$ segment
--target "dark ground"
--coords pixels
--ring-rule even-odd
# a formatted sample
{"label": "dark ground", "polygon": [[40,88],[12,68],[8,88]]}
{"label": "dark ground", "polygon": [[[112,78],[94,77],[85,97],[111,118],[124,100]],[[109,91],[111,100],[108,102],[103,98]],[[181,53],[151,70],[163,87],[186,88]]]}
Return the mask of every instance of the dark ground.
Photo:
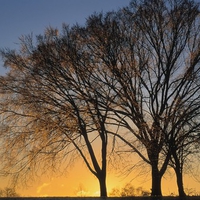
{"label": "dark ground", "polygon": [[0,197],[0,200],[6,199],[9,200],[200,200],[200,196],[192,196],[184,198],[175,197],[171,197],[171,196],[169,197],[135,197],[109,197],[105,198],[95,197],[12,197],[6,198]]}

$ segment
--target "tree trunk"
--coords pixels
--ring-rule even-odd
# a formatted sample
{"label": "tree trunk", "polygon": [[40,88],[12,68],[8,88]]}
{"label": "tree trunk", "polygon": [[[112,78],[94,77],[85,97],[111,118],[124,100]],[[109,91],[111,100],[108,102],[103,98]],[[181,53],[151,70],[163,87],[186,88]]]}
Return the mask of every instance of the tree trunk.
{"label": "tree trunk", "polygon": [[181,198],[186,197],[186,195],[184,191],[183,182],[183,178],[182,174],[179,169],[175,169],[176,176],[178,189],[179,195],[179,197],[183,197]]}
{"label": "tree trunk", "polygon": [[162,196],[161,187],[161,182],[162,176],[160,174],[157,166],[152,165],[152,192],[151,194],[152,198],[154,196],[160,196],[160,197]]}
{"label": "tree trunk", "polygon": [[95,173],[89,166],[90,171],[96,176],[99,181],[100,189],[100,197],[107,197],[106,179],[106,172],[107,172],[106,168],[107,164],[106,159],[107,153],[106,149],[107,147],[107,143],[103,141],[102,142],[102,169],[99,165],[95,156],[94,151],[88,138],[87,134],[85,134],[85,139],[90,156],[95,170]]}
{"label": "tree trunk", "polygon": [[98,178],[100,187],[100,197],[107,197],[107,193],[106,180],[106,176],[103,172],[102,176],[101,176]]}
{"label": "tree trunk", "polygon": [[161,187],[161,182],[162,176],[160,172],[158,167],[159,153],[159,149],[157,140],[153,140],[152,142],[151,140],[151,144],[148,152],[148,156],[151,163],[151,169],[152,181],[151,196],[154,197],[160,197],[162,196]]}
{"label": "tree trunk", "polygon": [[183,197],[182,198],[186,197],[186,195],[184,191],[183,182],[183,175],[182,170],[183,172],[183,166],[180,161],[180,160],[177,155],[176,151],[173,151],[173,155],[172,153],[175,162],[175,166],[174,169],[176,174],[177,184],[178,189],[179,197]]}

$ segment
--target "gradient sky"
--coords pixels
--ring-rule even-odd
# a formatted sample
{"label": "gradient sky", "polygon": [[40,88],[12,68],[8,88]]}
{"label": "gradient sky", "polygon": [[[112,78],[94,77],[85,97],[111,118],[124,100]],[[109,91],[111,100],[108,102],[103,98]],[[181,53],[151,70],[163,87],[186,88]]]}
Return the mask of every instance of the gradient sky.
{"label": "gradient sky", "polygon": [[[33,33],[32,35],[43,34],[45,28],[50,26],[61,29],[62,23],[66,23],[72,25],[76,23],[84,24],[87,17],[95,12],[105,12],[118,9],[129,4],[130,0],[0,0],[0,48],[9,48],[14,49],[18,48],[17,43],[19,42],[18,38],[22,35]],[[71,172],[62,177],[42,177],[35,182],[30,188],[19,188],[19,194],[26,196],[42,196],[46,195],[55,196],[62,195],[66,196],[68,195],[72,196],[78,194],[78,190],[83,189],[86,196],[91,196],[98,195],[99,186],[97,180],[89,173],[87,169],[80,160],[79,163],[70,169]],[[142,179],[136,178],[132,180],[134,176],[130,176],[124,179],[111,170],[110,170],[107,178],[108,188],[108,192],[114,187],[120,187],[131,180],[133,185],[137,187],[141,186],[142,187],[149,190],[150,186],[150,177],[146,177]],[[174,175],[170,178],[164,178],[163,182],[164,188],[164,195],[168,195],[171,193],[176,193],[177,190]],[[200,188],[200,184],[187,177],[187,181],[184,185],[188,188]],[[0,58],[0,74],[3,74],[5,71],[2,66],[3,64]],[[0,188],[4,187],[6,180],[0,178]]]}
{"label": "gradient sky", "polygon": [[[76,23],[84,24],[87,17],[95,12],[105,12],[118,9],[129,4],[130,0],[0,0],[0,48],[8,48],[15,49],[18,47],[17,44],[21,35],[26,35],[32,33],[35,35],[39,34],[43,34],[45,27],[51,26],[56,28],[61,29],[63,23],[72,25]],[[0,73],[4,72],[1,59],[0,60]]]}

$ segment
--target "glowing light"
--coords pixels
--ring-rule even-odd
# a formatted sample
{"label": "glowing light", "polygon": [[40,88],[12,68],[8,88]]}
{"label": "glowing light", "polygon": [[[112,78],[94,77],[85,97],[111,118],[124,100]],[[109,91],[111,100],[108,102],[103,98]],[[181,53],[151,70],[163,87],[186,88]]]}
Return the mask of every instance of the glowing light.
{"label": "glowing light", "polygon": [[42,185],[37,188],[37,193],[39,194],[43,188],[44,188],[50,185],[52,183],[43,183]]}

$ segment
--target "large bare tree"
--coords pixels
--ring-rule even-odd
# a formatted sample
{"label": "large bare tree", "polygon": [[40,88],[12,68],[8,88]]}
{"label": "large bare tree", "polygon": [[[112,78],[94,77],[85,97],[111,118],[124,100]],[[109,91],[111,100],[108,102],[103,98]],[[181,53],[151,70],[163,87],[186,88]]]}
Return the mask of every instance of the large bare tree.
{"label": "large bare tree", "polygon": [[[0,106],[2,123],[1,126],[1,137],[3,150],[3,169],[4,174],[12,174],[22,178],[26,177],[29,171],[46,170],[50,168],[56,170],[60,167],[64,168],[79,156],[83,159],[88,168],[99,180],[101,196],[107,196],[106,183],[107,159],[108,129],[106,123],[108,112],[105,106],[107,104],[100,94],[106,90],[107,95],[109,92],[96,77],[98,73],[92,64],[88,65],[89,61],[85,59],[84,52],[84,46],[79,38],[79,33],[82,29],[76,25],[72,29],[65,25],[63,27],[63,34],[59,35],[57,30],[50,28],[47,29],[44,35],[37,36],[36,46],[33,42],[32,36],[26,36],[21,39],[21,48],[19,52],[7,50],[1,51],[6,64],[10,70],[8,74],[0,77],[0,83],[1,101]],[[103,100],[104,109],[102,111],[101,104]]]}
{"label": "large bare tree", "polygon": [[[93,59],[99,59],[101,62],[101,69],[107,71],[109,78],[105,84],[112,89],[113,98],[111,99],[112,105],[111,109],[115,116],[113,120],[116,126],[124,127],[132,134],[124,134],[120,132],[114,135],[125,142],[130,149],[136,153],[147,163],[151,166],[152,182],[152,195],[162,195],[161,188],[161,180],[167,168],[170,159],[175,156],[174,151],[174,141],[178,142],[183,139],[182,129],[185,129],[184,138],[191,138],[195,136],[199,130],[200,102],[199,94],[200,88],[199,77],[200,73],[199,58],[200,60],[199,25],[199,11],[198,4],[192,1],[181,0],[179,1],[171,0],[173,1],[151,0],[153,1],[132,1],[129,7],[120,11],[116,14],[110,12],[105,18],[101,15],[95,15],[88,20],[87,29],[91,39],[88,43],[88,48],[93,54]],[[188,149],[187,144],[183,148]]]}
{"label": "large bare tree", "polygon": [[[200,45],[199,24],[199,9],[197,4],[192,1],[186,1],[150,1],[145,3],[141,6],[133,2],[133,9],[136,9],[134,18],[137,29],[140,33],[142,38],[137,41],[143,41],[139,47],[140,56],[144,54],[140,67],[141,71],[140,73],[142,93],[143,99],[146,98],[143,112],[147,106],[147,111],[146,115],[150,114],[152,123],[150,129],[150,143],[147,147],[153,145],[153,149],[148,154],[149,159],[152,166],[152,175],[157,171],[156,176],[161,178],[165,170],[169,157],[171,153],[176,163],[175,171],[177,176],[177,180],[180,196],[184,196],[182,180],[180,174],[182,173],[181,166],[177,159],[177,152],[183,151],[187,154],[191,144],[195,144],[197,134],[199,134],[199,119],[200,109],[199,93],[200,87],[199,76],[200,68],[199,64],[200,58],[199,49]],[[156,162],[160,159],[159,154],[166,142],[169,148],[166,153],[165,162],[161,165]],[[156,181],[152,176],[152,195],[159,195],[158,184],[156,187]],[[158,165],[160,170],[156,169]]]}

